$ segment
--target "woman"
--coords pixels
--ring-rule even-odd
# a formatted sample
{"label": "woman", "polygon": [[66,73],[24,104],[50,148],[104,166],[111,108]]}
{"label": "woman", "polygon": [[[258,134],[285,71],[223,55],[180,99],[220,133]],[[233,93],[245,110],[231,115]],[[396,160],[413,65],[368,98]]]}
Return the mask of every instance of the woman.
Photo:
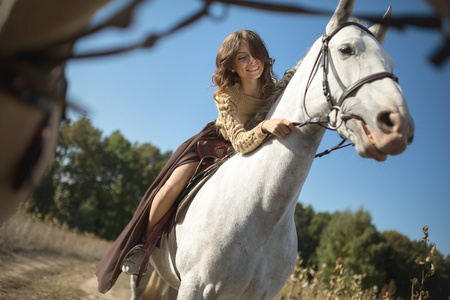
{"label": "woman", "polygon": [[206,137],[218,137],[230,142],[234,149],[241,153],[247,153],[257,148],[269,133],[279,137],[284,136],[296,128],[291,122],[285,119],[276,119],[263,121],[250,130],[243,129],[251,116],[264,102],[265,97],[269,95],[274,86],[273,73],[273,61],[270,57],[263,41],[256,33],[248,30],[242,30],[232,33],[226,37],[219,50],[216,59],[216,71],[213,76],[213,82],[217,87],[214,97],[219,113],[216,121],[210,123],[199,133],[181,145],[173,155],[145,194],[132,219],[104,258],[97,267],[97,273],[100,292],[106,292],[111,288],[122,270],[128,274],[138,273],[143,257],[143,251],[132,247],[139,242],[143,234],[145,241],[161,219],[170,208],[194,174],[200,159],[194,148],[197,140]]}

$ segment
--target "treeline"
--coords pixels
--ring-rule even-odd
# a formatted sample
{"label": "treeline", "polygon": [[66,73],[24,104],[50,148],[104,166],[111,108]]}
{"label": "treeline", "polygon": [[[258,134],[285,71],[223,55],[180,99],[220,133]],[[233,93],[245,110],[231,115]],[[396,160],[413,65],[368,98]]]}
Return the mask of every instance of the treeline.
{"label": "treeline", "polygon": [[60,131],[59,143],[48,172],[33,195],[30,209],[31,213],[44,220],[48,220],[58,225],[64,225],[81,231],[94,233],[100,237],[111,240],[115,239],[129,222],[142,197],[170,156],[171,152],[161,153],[158,148],[148,143],[141,144],[129,142],[119,131],[115,131],[109,136],[103,137],[101,131],[93,126],[91,121],[84,115],[76,122],[68,121],[62,124]]}
{"label": "treeline", "polygon": [[[69,121],[62,124],[60,131],[59,144],[48,172],[34,194],[28,212],[44,220],[84,232],[93,233],[105,239],[114,240],[128,223],[141,199],[170,156],[171,152],[161,153],[158,148],[148,143],[141,144],[129,142],[118,130],[105,138],[99,129],[95,128],[87,117],[83,116],[77,122]],[[396,296],[405,299],[411,299],[411,278],[420,277],[421,269],[413,260],[431,250],[431,245],[426,246],[394,231],[378,232],[371,222],[371,214],[361,209],[355,212],[316,213],[311,206],[305,207],[300,203],[296,206],[295,217],[300,252],[304,267],[321,268],[326,267],[323,272],[323,276],[330,276],[333,271],[337,258],[342,258],[345,268],[357,274],[366,274],[363,282],[365,289],[376,285],[380,289],[394,279],[396,287]],[[436,270],[434,275],[426,281],[426,287],[432,295],[431,299],[448,299],[450,291],[450,255],[445,258],[437,251],[433,260]]]}
{"label": "treeline", "polygon": [[[432,244],[419,241],[412,241],[406,236],[394,231],[378,232],[372,223],[370,213],[361,209],[355,212],[346,211],[331,213],[316,213],[311,206],[305,207],[299,202],[294,213],[298,239],[298,250],[303,261],[303,267],[311,267],[318,270],[326,266],[322,275],[329,278],[333,273],[337,258],[343,258],[343,268],[351,271],[355,274],[364,274],[363,288],[368,289],[376,286],[379,290],[394,285],[396,297],[391,299],[411,299],[412,278],[422,279],[422,265],[418,263],[417,258],[426,256],[432,249]],[[450,299],[450,254],[446,258],[437,250],[430,262],[435,268],[434,275],[425,280],[424,289],[429,291],[431,299]],[[432,242],[432,233],[429,238]]]}

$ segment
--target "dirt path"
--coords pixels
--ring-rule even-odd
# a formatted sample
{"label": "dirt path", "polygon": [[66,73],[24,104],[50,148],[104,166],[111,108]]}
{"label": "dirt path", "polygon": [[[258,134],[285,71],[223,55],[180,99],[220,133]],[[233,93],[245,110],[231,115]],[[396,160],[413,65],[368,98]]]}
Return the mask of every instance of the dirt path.
{"label": "dirt path", "polygon": [[84,299],[91,300],[104,299],[108,300],[117,299],[129,299],[130,295],[129,284],[129,277],[122,275],[112,289],[106,294],[97,293],[97,280],[94,273],[97,261],[85,261],[80,258],[74,257],[66,257],[58,254],[29,252],[19,252],[21,253],[10,254],[0,253],[0,300],[22,300],[34,299],[75,300]]}

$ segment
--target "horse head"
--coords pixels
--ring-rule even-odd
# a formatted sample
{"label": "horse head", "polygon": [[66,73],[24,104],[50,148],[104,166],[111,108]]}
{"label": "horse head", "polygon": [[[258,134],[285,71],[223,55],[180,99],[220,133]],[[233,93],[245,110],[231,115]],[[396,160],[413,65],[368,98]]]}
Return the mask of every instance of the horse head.
{"label": "horse head", "polygon": [[[353,9],[354,0],[345,0],[340,3],[326,28],[326,33],[323,37],[323,48],[327,48],[322,55],[322,59],[324,71],[324,89],[330,103],[330,125],[335,128],[340,135],[353,143],[358,154],[363,157],[372,158],[378,161],[384,161],[388,155],[396,155],[402,153],[412,141],[414,133],[414,124],[407,107],[405,98],[396,78],[393,74],[393,61],[381,45],[384,41],[388,28],[380,25],[374,25],[369,29],[349,21],[349,17]],[[388,18],[392,12],[390,7],[384,17]]]}

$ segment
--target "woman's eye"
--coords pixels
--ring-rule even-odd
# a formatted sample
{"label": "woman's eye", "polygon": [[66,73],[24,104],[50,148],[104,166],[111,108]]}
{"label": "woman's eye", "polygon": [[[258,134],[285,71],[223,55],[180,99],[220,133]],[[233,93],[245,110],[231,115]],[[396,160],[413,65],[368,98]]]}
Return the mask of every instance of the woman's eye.
{"label": "woman's eye", "polygon": [[247,57],[244,56],[243,57],[239,57],[238,60],[243,60]]}
{"label": "woman's eye", "polygon": [[353,47],[347,46],[341,46],[339,49],[340,52],[345,55],[350,55],[354,54],[354,52],[352,48]]}

